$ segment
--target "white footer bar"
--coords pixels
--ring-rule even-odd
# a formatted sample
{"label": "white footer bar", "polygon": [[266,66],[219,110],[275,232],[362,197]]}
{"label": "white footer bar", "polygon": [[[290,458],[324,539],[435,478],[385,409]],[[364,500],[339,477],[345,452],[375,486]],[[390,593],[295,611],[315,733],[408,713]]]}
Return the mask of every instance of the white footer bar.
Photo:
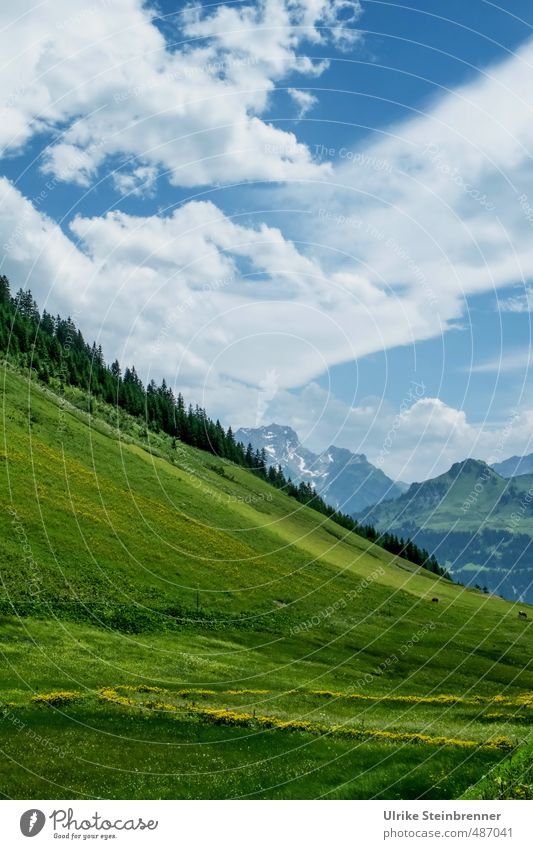
{"label": "white footer bar", "polygon": [[29,846],[42,847],[68,845],[132,847],[231,849],[327,849],[373,849],[377,847],[405,847],[409,849],[432,847],[452,847],[533,849],[533,802],[523,801],[481,802],[477,801],[397,802],[363,801],[15,801],[0,801],[1,845],[7,847]]}

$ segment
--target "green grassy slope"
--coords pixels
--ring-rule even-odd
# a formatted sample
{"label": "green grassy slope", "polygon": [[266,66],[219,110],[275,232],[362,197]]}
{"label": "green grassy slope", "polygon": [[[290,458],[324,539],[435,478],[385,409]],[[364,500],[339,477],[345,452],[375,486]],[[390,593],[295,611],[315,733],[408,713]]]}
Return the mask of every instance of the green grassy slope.
{"label": "green grassy slope", "polygon": [[309,796],[358,797],[457,796],[527,736],[532,710],[528,695],[533,689],[529,624],[510,603],[456,586],[387,553],[283,495],[244,470],[182,445],[174,451],[168,437],[151,434],[145,451],[140,425],[122,415],[118,433],[113,410],[96,404],[92,420],[69,402],[84,405],[83,395],[71,389],[68,401],[6,370],[3,397],[0,630],[2,656],[0,730],[0,793],[18,797],[165,797]]}
{"label": "green grassy slope", "polygon": [[488,799],[531,799],[533,795],[533,743],[530,742],[517,750],[495,766],[477,782],[466,791],[462,798],[479,800]]}
{"label": "green grassy slope", "polygon": [[[174,454],[166,437],[152,437],[156,451],[173,459],[173,463],[149,453],[133,441],[119,442],[117,434],[94,419],[89,429],[86,416],[54,402],[54,397],[33,385],[30,405],[23,379],[10,373],[5,383],[4,509],[1,514],[2,528],[4,596],[37,605],[47,602],[57,611],[67,601],[131,603],[196,616],[198,588],[202,615],[221,618],[268,614],[286,622],[288,615],[297,622],[304,614],[316,611],[318,600],[353,590],[357,581],[381,567],[379,597],[385,600],[396,590],[396,601],[410,606],[435,591],[434,578],[395,558],[283,495],[248,472],[183,445]],[[21,545],[24,533],[29,539],[33,561],[40,563],[37,594],[30,558],[25,558],[21,574]],[[438,588],[445,599],[457,592],[441,581]],[[361,598],[356,598],[353,610],[362,606]],[[11,502],[17,515],[8,512]]]}

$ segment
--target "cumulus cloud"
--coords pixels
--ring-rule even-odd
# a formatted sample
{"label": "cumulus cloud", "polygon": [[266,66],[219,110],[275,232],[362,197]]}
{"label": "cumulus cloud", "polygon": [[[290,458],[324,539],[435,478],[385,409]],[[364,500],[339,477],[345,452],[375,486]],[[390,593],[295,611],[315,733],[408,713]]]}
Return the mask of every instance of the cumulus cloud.
{"label": "cumulus cloud", "polygon": [[[371,459],[399,414],[403,423],[383,467],[400,477],[408,460],[425,477],[438,456],[445,463],[489,449],[494,438],[437,399],[421,399],[400,413],[377,401],[340,408],[316,394],[315,379],[336,364],[436,336],[464,321],[466,297],[533,279],[533,171],[530,160],[533,147],[532,43],[455,91],[445,93],[427,111],[397,125],[362,147],[335,149],[325,137],[326,157],[306,148],[295,135],[272,126],[264,118],[277,83],[297,73],[317,77],[326,67],[305,55],[305,43],[356,41],[360,3],[266,0],[261,3],[189,8],[179,22],[182,44],[171,47],[140,0],[45,3],[31,9],[9,0],[1,7],[6,25],[0,37],[5,65],[0,77],[4,97],[0,142],[9,153],[19,150],[34,134],[53,131],[45,161],[52,178],[87,184],[110,163],[118,191],[138,197],[152,193],[163,171],[174,185],[206,185],[231,180],[308,181],[271,191],[273,207],[291,209],[290,218],[278,213],[254,224],[207,202],[191,202],[167,215],[80,214],[61,229],[6,180],[1,183],[0,237],[6,254],[4,268],[17,282],[30,284],[41,302],[53,291],[54,311],[77,312],[86,334],[100,337],[108,355],[142,364],[158,378],[174,364],[181,386],[235,423],[248,400],[257,411],[257,393],[267,374],[276,374],[277,393],[269,402],[290,420],[324,437],[338,420],[351,449],[364,443],[363,435],[372,428]],[[523,351],[476,365],[478,372],[527,367]],[[531,310],[528,285],[522,294],[500,299],[500,308],[511,313]],[[268,205],[262,188],[260,209]]]}
{"label": "cumulus cloud", "polygon": [[[369,460],[394,479],[410,482],[423,480],[444,473],[454,463],[470,457],[496,463],[514,454],[523,455],[533,450],[532,437],[533,410],[509,410],[505,419],[499,423],[471,422],[463,411],[446,404],[440,399],[429,396],[423,382],[413,379],[405,383],[403,399],[396,405],[381,396],[366,397],[350,405],[335,397],[316,383],[311,381],[301,392],[278,391],[263,412],[263,422],[291,423],[298,433],[303,444],[318,453],[332,444],[347,448],[356,453],[365,453]],[[241,414],[239,424],[253,426],[254,396],[250,393],[245,413]],[[212,388],[213,401],[218,401],[217,388]]]}
{"label": "cumulus cloud", "polygon": [[[83,311],[86,332],[100,333],[99,322],[104,324],[105,349],[116,356],[118,343],[124,347],[121,359],[149,364],[159,376],[174,362],[196,381],[197,390],[215,372],[252,385],[265,370],[276,369],[283,388],[299,386],[329,367],[374,346],[372,329],[360,334],[354,347],[350,332],[353,323],[370,323],[369,308],[376,303],[392,318],[395,304],[386,305],[387,295],[348,275],[327,277],[318,263],[304,254],[276,228],[261,224],[252,228],[229,218],[210,201],[191,201],[167,216],[135,216],[117,211],[89,218],[78,215],[69,223],[70,237],[33,205],[6,179],[1,180],[2,210],[0,217],[0,238],[5,254],[3,269],[15,281],[31,286],[41,303],[50,299],[65,312]],[[162,338],[161,330],[171,313],[177,316]],[[332,284],[338,296],[332,297]]]}
{"label": "cumulus cloud", "polygon": [[396,297],[363,279],[340,271],[327,278],[319,263],[305,255],[275,227],[245,225],[233,220],[211,202],[190,202],[166,216],[136,216],[113,210],[103,217],[78,216],[70,223],[70,238],[5,179],[0,181],[0,238],[6,255],[2,272],[33,290],[39,301],[50,309],[74,316],[88,339],[100,342],[109,358],[117,356],[123,364],[136,362],[145,380],[165,375],[176,387],[233,425],[255,425],[259,407],[263,421],[291,422],[307,445],[319,451],[332,443],[364,453],[394,478],[410,480],[436,475],[464,456],[499,459],[529,450],[533,410],[516,414],[511,428],[469,423],[464,412],[426,395],[426,388],[415,380],[406,383],[404,400],[396,407],[379,394],[347,405],[313,381],[333,364],[389,343],[378,334],[397,327],[398,338],[417,325],[416,308],[404,324],[398,321],[400,303]]}
{"label": "cumulus cloud", "polygon": [[362,39],[362,33],[354,27],[364,11],[359,0],[301,0],[301,2],[296,1],[293,5],[295,13],[300,16],[301,24],[310,28],[315,41],[320,42],[331,39],[335,45],[341,49],[348,49]]}
{"label": "cumulus cloud", "polygon": [[[129,341],[125,358],[139,363],[150,361],[147,352],[169,313],[187,303],[186,314],[160,344],[152,366],[159,375],[171,362],[194,364],[196,385],[201,386],[214,371],[253,386],[267,370],[276,370],[281,388],[299,387],[338,363],[357,358],[391,343],[408,344],[414,331],[419,339],[433,330],[415,303],[404,305],[394,293],[348,270],[324,269],[321,263],[283,235],[279,228],[262,223],[252,227],[230,218],[210,201],[191,201],[167,215],[137,216],[118,211],[92,217],[76,216],[69,224],[71,240],[4,179],[0,185],[5,197],[4,215],[0,222],[0,235],[6,255],[5,268],[15,280],[29,280],[41,302],[53,286],[64,311],[72,312],[82,291],[85,301],[86,329],[95,332],[95,320],[106,322],[107,349],[116,353],[117,339]],[[15,221],[24,221],[24,227],[14,228]]]}
{"label": "cumulus cloud", "polygon": [[328,63],[312,61],[301,49],[305,42],[318,38],[317,24],[331,25],[336,18],[330,3],[316,3],[314,8],[287,0],[264,0],[258,3],[218,6],[214,11],[197,6],[186,9],[180,19],[180,47],[171,46],[156,25],[155,8],[138,0],[94,0],[90,5],[81,0],[57,0],[32,6],[7,0],[0,12],[0,46],[2,54],[0,143],[6,151],[19,151],[34,134],[57,130],[57,137],[48,145],[44,159],[47,172],[86,186],[106,163],[133,159],[135,164],[128,173],[119,171],[114,184],[121,192],[141,194],[141,186],[152,185],[155,170],[166,173],[172,184],[186,186],[253,179],[280,180],[321,176],[328,171],[327,164],[316,165],[307,147],[290,134],[261,119],[277,81],[294,72],[315,76],[324,70]]}
{"label": "cumulus cloud", "polygon": [[113,176],[113,181],[116,187],[121,194],[139,197],[152,197],[156,195],[157,173],[157,169],[153,166],[145,165],[141,165],[130,169],[123,169],[114,171]]}

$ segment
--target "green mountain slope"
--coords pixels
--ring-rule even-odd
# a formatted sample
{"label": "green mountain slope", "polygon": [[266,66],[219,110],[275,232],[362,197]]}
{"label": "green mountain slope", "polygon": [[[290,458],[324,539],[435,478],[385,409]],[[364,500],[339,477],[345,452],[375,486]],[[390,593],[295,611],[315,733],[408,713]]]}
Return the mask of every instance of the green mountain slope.
{"label": "green mountain slope", "polygon": [[[266,452],[236,440],[231,427],[225,429],[219,421],[211,419],[202,407],[186,403],[181,393],[175,394],[163,378],[159,386],[152,379],[145,387],[133,365],[122,370],[117,359],[110,366],[105,363],[101,347],[86,343],[80,330],[71,319],[53,318],[45,309],[41,313],[30,291],[21,289],[12,298],[9,281],[0,274],[0,348],[11,367],[24,369],[44,385],[75,396],[81,404],[112,420],[127,421],[138,437],[147,438],[147,430],[171,436],[173,452],[178,449],[177,443],[194,447],[246,469],[300,503],[311,507],[349,531],[355,531],[375,543],[376,535],[373,528],[358,526],[351,516],[326,503],[311,484],[302,480],[297,485],[285,477],[279,465],[272,465],[273,457],[269,460]],[[439,575],[446,575],[435,560],[409,542],[408,547],[399,544],[398,538],[389,535],[380,541],[381,546],[394,555],[401,555]],[[113,404],[116,411],[113,417],[106,405]],[[168,454],[168,442],[165,446],[167,459],[176,460]]]}
{"label": "green mountain slope", "polygon": [[478,584],[511,599],[533,601],[533,475],[524,475],[506,480],[482,461],[467,460],[453,465],[448,472],[434,479],[413,485],[399,499],[378,505],[359,517],[375,524],[377,528],[391,530],[399,535],[408,536],[434,553],[442,564],[447,567],[456,579],[468,584]]}
{"label": "green mountain slope", "polygon": [[[180,616],[243,617],[277,613],[282,603],[294,617],[315,609],[313,594],[328,580],[356,580],[383,565],[380,584],[420,598],[432,591],[433,583],[406,561],[393,568],[393,557],[355,534],[350,533],[288,497],[244,469],[182,444],[173,449],[170,437],[151,434],[145,448],[138,437],[121,439],[113,428],[85,415],[34,383],[30,402],[22,377],[7,372],[4,386],[5,418],[3,469],[5,485],[2,536],[4,610],[8,598],[23,602],[29,612],[50,606],[55,612],[76,605],[77,615],[83,615],[83,604],[138,605],[141,618],[145,606],[179,621]],[[25,535],[30,540],[31,556],[20,561]],[[130,418],[122,417],[140,436],[141,428]]]}
{"label": "green mountain slope", "polygon": [[75,388],[62,398],[6,368],[3,384],[0,635],[2,656],[0,728],[0,792],[16,798],[131,797],[438,797],[458,796],[526,737],[531,718],[530,619],[519,619],[514,605],[455,585],[390,554],[295,501],[246,470],[158,434],[146,434],[141,423],[95,400],[91,417],[80,409],[88,402]]}

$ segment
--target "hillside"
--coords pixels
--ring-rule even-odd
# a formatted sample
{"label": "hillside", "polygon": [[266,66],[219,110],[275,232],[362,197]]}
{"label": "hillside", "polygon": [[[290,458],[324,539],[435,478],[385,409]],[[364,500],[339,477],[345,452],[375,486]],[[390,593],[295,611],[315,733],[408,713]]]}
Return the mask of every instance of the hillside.
{"label": "hillside", "polygon": [[[149,432],[171,436],[172,456],[168,454],[169,445],[167,440],[167,457],[172,459],[186,446],[197,448],[215,458],[228,460],[288,495],[302,505],[309,506],[349,531],[354,531],[376,543],[376,533],[374,527],[358,525],[352,516],[327,503],[317,492],[312,483],[301,481],[297,484],[286,477],[280,466],[269,464],[266,450],[246,445],[235,439],[231,426],[225,429],[219,420],[212,419],[203,407],[186,403],[181,391],[176,394],[163,377],[159,385],[152,379],[145,387],[133,364],[122,369],[117,360],[107,365],[101,347],[86,342],[80,330],[70,318],[53,317],[44,309],[41,314],[30,290],[20,290],[11,297],[9,280],[0,275],[0,351],[4,352],[7,363],[25,371],[40,382],[60,392],[81,392],[81,404],[92,411],[99,403],[101,414],[111,403],[119,420],[130,419],[138,436],[146,441]],[[435,559],[408,540],[401,543],[394,535],[381,535],[380,545],[395,556],[402,556],[436,574],[448,576]]]}
{"label": "hillside", "polygon": [[0,767],[3,792],[12,797],[199,798],[273,797],[388,798],[459,796],[525,738],[531,719],[530,620],[519,619],[515,606],[457,586],[392,555],[283,494],[250,471],[145,429],[142,422],[93,398],[89,417],[85,394],[67,386],[62,397],[6,367],[3,377],[3,414],[1,542],[2,581],[0,635],[3,656],[0,737],[5,756]]}
{"label": "hillside", "polygon": [[235,435],[236,439],[252,446],[254,450],[265,450],[269,463],[281,466],[284,473],[297,483],[304,482],[312,485],[328,503],[347,514],[353,515],[371,505],[399,496],[406,485],[396,483],[381,470],[369,462],[364,454],[355,454],[347,449],[331,446],[319,455],[301,445],[298,435],[291,427],[274,424],[253,428],[240,428]]}
{"label": "hillside", "polygon": [[408,491],[395,501],[382,504],[362,513],[359,518],[373,523],[377,528],[391,530],[401,536],[411,536],[415,542],[431,551],[456,579],[467,584],[478,584],[511,599],[533,601],[533,488],[533,476],[525,475],[507,480],[482,461],[469,459],[453,465],[448,472],[428,481],[412,484]]}
{"label": "hillside", "polygon": [[[313,592],[324,583],[324,565],[334,569],[332,577],[364,576],[380,562],[388,566],[381,583],[403,590],[410,575],[417,598],[428,592],[428,585],[407,560],[393,569],[394,557],[303,506],[241,467],[172,440],[163,434],[146,433],[143,422],[121,413],[121,431],[112,428],[118,412],[108,405],[92,400],[92,418],[67,402],[68,395],[83,408],[87,403],[83,392],[69,387],[61,397],[33,382],[29,407],[23,377],[6,371],[4,383],[6,414],[4,461],[6,492],[2,511],[3,605],[5,611],[8,598],[20,602],[24,610],[51,610],[58,615],[74,606],[77,616],[89,616],[83,605],[103,604],[108,612],[127,604],[140,605],[135,614],[143,621],[146,603],[173,622],[187,616],[238,619],[243,616],[277,615],[280,619],[297,618],[314,609]],[[18,522],[31,540],[32,554],[21,573],[20,546],[22,531],[12,532]],[[39,563],[38,592],[34,592],[32,563]],[[94,416],[95,412],[107,417],[108,423]],[[280,606],[290,610],[276,614]]]}

